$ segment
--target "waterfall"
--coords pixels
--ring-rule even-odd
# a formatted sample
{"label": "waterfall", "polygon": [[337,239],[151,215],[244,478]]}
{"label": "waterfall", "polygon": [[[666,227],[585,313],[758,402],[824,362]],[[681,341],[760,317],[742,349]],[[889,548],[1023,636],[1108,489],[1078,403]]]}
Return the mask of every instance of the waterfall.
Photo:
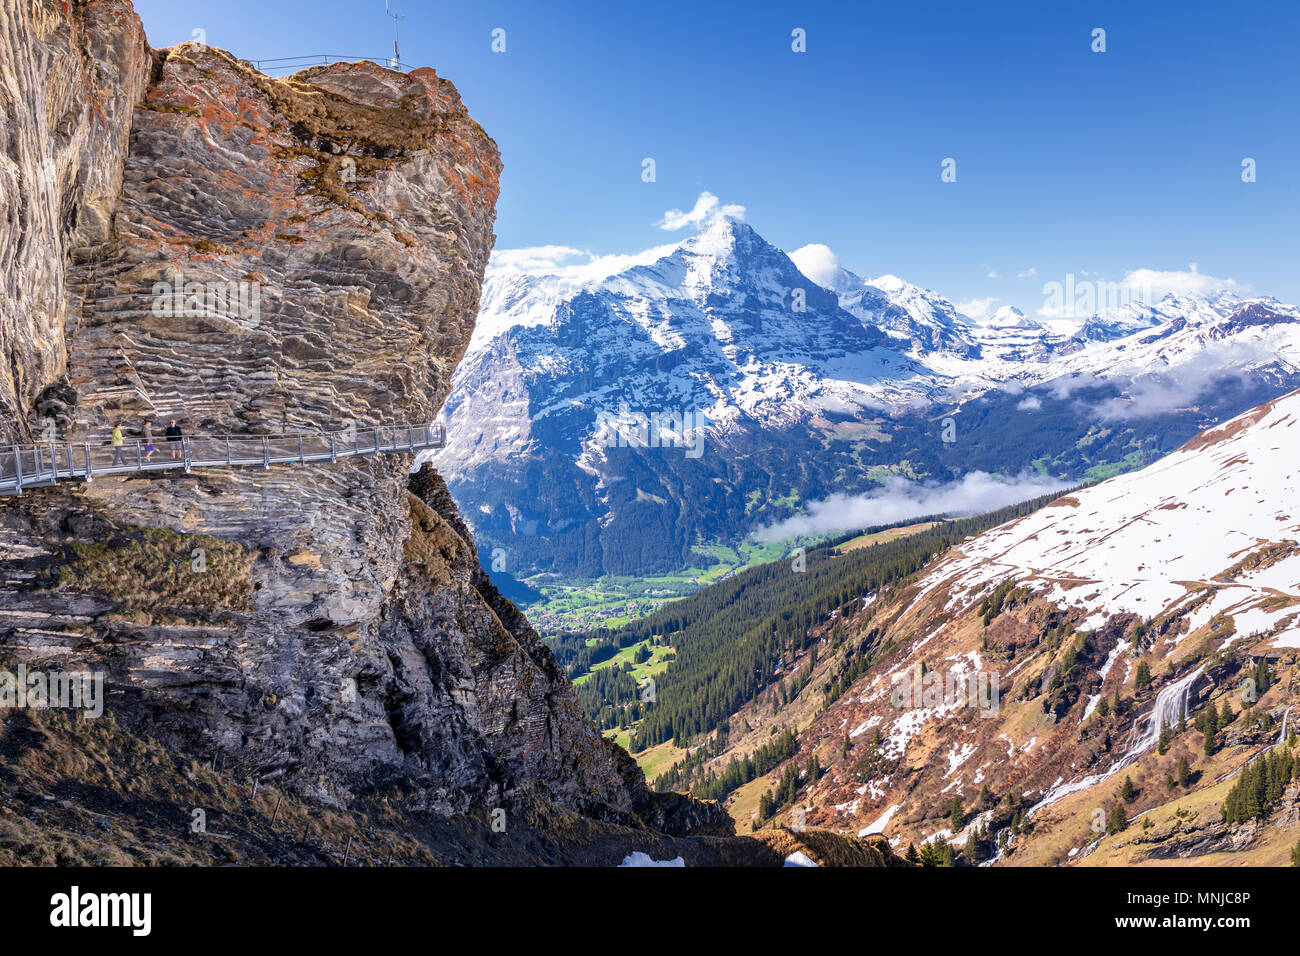
{"label": "waterfall", "polygon": [[1157,744],[1163,726],[1175,726],[1188,710],[1188,700],[1191,689],[1204,670],[1203,664],[1194,671],[1164,688],[1158,694],[1150,715],[1135,722],[1131,736],[1133,741],[1126,752],[1104,772],[1085,776],[1080,780],[1052,787],[1039,802],[1029,809],[1027,816],[1031,816],[1038,811],[1057,802],[1070,794],[1089,788],[1105,780],[1134,763],[1148,750]]}

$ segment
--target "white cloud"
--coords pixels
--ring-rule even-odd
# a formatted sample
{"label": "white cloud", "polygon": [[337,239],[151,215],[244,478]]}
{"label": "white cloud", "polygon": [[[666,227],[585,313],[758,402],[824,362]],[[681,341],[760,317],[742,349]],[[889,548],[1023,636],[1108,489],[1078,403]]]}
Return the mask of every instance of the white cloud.
{"label": "white cloud", "polygon": [[976,321],[984,321],[991,317],[1000,298],[995,297],[971,299],[956,303],[957,310],[962,314]]}
{"label": "white cloud", "polygon": [[808,244],[788,254],[790,258],[801,272],[815,283],[826,288],[834,288],[840,269],[839,260],[833,251],[825,244]]}
{"label": "white cloud", "polygon": [[991,279],[996,279],[1000,278],[1000,274],[995,270],[991,269],[986,273],[986,278]]}
{"label": "white cloud", "polygon": [[1027,396],[1018,403],[1016,407],[1019,410],[1036,411],[1042,409],[1042,402],[1037,396]]}
{"label": "white cloud", "polygon": [[1017,278],[1029,278],[1036,277],[1038,274],[1036,267],[1031,267],[1017,273]]}
{"label": "white cloud", "polygon": [[1200,273],[1197,263],[1189,263],[1189,271],[1167,271],[1147,269],[1139,269],[1128,272],[1123,283],[1132,289],[1148,291],[1157,299],[1167,293],[1182,295],[1208,294],[1225,291],[1246,292],[1250,287],[1229,278],[1220,278]]}
{"label": "white cloud", "polygon": [[561,261],[565,259],[586,254],[583,250],[559,245],[548,245],[507,250],[496,249],[491,253],[489,269],[498,271],[551,272],[558,268]]}
{"label": "white cloud", "polygon": [[937,514],[960,515],[979,514],[1060,490],[1067,484],[1057,478],[1035,474],[1024,474],[1012,479],[976,470],[958,480],[943,484],[914,482],[892,475],[881,490],[865,495],[837,495],[808,505],[808,514],[787,519],[754,534],[759,540],[774,541],[796,536],[842,532]]}
{"label": "white cloud", "polygon": [[635,265],[651,263],[667,255],[675,248],[674,244],[655,246],[640,253],[624,255],[617,254],[601,256],[575,248],[555,245],[498,250],[492,252],[486,271],[488,276],[510,273],[520,273],[534,275],[554,275],[578,284],[602,279]]}
{"label": "white cloud", "polygon": [[1188,271],[1174,271],[1139,269],[1128,271],[1121,281],[1087,278],[1098,274],[1085,272],[1067,274],[1064,281],[1055,280],[1044,283],[1042,290],[1045,300],[1037,315],[1049,318],[1086,318],[1095,313],[1105,313],[1132,303],[1154,304],[1167,294],[1182,296],[1207,296],[1220,292],[1249,293],[1249,286],[1228,278],[1220,278],[1200,273],[1196,263],[1190,263]]}
{"label": "white cloud", "polygon": [[720,217],[743,220],[746,213],[745,207],[738,205],[722,205],[718,197],[707,191],[700,193],[694,206],[688,213],[678,209],[671,209],[665,212],[663,217],[654,225],[666,231],[674,231],[690,226],[698,229]]}
{"label": "white cloud", "polygon": [[1135,303],[1154,304],[1166,295],[1189,296],[1209,296],[1218,292],[1248,293],[1249,287],[1232,279],[1220,278],[1200,273],[1196,263],[1191,263],[1188,271],[1167,271],[1147,269],[1130,270],[1121,281],[1083,278],[1090,273],[1067,274],[1064,281],[1049,281],[1041,287],[1045,299],[1037,314],[1049,318],[1085,318],[1095,313],[1105,313]]}

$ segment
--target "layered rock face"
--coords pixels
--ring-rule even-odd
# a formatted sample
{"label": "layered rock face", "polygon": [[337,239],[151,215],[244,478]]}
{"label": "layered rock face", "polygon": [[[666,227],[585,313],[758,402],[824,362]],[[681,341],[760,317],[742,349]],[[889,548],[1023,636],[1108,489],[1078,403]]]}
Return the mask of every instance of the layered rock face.
{"label": "layered rock face", "polygon": [[125,121],[143,92],[149,71],[149,52],[140,23],[126,0],[95,0],[76,4],[76,15],[69,15],[68,4],[12,0],[0,8],[0,133],[0,444],[32,439],[31,416],[44,389],[65,370],[65,329],[77,306],[67,295],[69,258],[75,251],[103,243],[110,234],[112,211],[118,200],[131,125]]}
{"label": "layered rock face", "polygon": [[[127,3],[24,2],[0,22],[5,67],[21,59],[23,88],[65,89],[86,75],[106,85],[86,130],[73,129],[83,165],[60,218],[53,190],[35,229],[10,210],[0,247],[9,283],[63,276],[47,307],[4,312],[9,390],[19,421],[53,416],[61,436],[101,443],[113,422],[183,421],[197,434],[268,434],[433,420],[471,335],[492,234],[500,161],[496,146],[466,111],[453,86],[426,68],[404,75],[369,64],[339,64],[272,80],[222,51],[191,45],[150,53]],[[532,799],[610,819],[647,819],[668,830],[719,821],[695,804],[679,806],[648,795],[639,771],[583,717],[563,673],[520,613],[493,589],[440,478],[429,469],[409,477],[409,455],[315,465],[168,473],[38,490],[0,504],[0,655],[8,660],[104,672],[108,714],[133,730],[335,804],[381,788],[399,789],[417,806],[447,813]],[[6,130],[19,130],[20,174],[44,155],[42,102],[6,117]],[[98,38],[72,58],[31,54],[31,37],[75,38],[93,30]]]}

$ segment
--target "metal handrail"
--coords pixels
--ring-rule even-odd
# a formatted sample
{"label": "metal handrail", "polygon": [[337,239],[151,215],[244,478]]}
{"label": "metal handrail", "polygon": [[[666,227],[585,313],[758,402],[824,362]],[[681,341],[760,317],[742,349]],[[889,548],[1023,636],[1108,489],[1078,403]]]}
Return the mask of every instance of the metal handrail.
{"label": "metal handrail", "polygon": [[[273,58],[253,59],[248,60],[255,68],[264,73],[269,69],[278,70],[292,70],[296,72],[314,66],[342,63],[373,62],[380,66],[400,72],[408,72],[414,68],[403,65],[399,67],[392,66],[392,56],[371,56],[328,54],[309,54],[305,55]],[[293,61],[320,61],[319,62],[299,63]]]}
{"label": "metal handrail", "polygon": [[278,463],[334,462],[337,458],[420,451],[445,447],[445,427],[437,423],[414,425],[405,424],[328,432],[297,432],[278,435],[254,434],[236,435],[184,436],[177,442],[155,435],[153,452],[146,452],[142,438],[116,445],[88,440],[0,446],[0,494],[21,494],[26,487],[47,486],[61,480],[81,479],[88,482],[98,475],[118,475],[179,468],[188,473],[194,467],[258,466],[264,469]]}

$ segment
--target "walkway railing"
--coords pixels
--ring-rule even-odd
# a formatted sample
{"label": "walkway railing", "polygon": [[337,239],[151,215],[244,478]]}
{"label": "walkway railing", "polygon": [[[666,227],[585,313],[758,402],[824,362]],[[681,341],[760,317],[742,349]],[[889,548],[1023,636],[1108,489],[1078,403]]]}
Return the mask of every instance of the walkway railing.
{"label": "walkway railing", "polygon": [[285,71],[292,73],[314,66],[367,61],[371,61],[383,67],[401,72],[408,72],[413,68],[405,65],[395,65],[390,56],[363,56],[328,54],[298,56],[248,60],[260,72],[272,76],[274,71]]}
{"label": "walkway railing", "polygon": [[95,476],[116,475],[171,469],[190,470],[197,467],[257,466],[265,469],[276,463],[332,462],[341,458],[416,451],[440,448],[445,445],[445,429],[440,423],[359,428],[331,433],[300,433],[278,435],[187,436],[173,442],[159,436],[154,439],[155,450],[150,454],[144,441],[132,439],[117,447],[103,441],[59,442],[0,447],[0,494],[20,494],[27,488],[51,485],[58,481],[78,479],[90,482]]}

